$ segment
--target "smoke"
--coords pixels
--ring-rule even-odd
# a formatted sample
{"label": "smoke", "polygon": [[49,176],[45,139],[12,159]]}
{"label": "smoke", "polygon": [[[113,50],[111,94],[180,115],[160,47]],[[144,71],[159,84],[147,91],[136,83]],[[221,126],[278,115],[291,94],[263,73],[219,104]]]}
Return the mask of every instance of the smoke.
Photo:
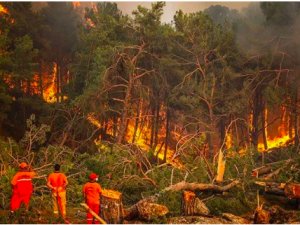
{"label": "smoke", "polygon": [[272,7],[263,3],[255,2],[257,3],[252,3],[246,8],[242,10],[240,20],[236,28],[236,38],[239,48],[248,56],[262,55],[268,52],[277,53],[285,53],[287,58],[291,58],[299,64],[300,45],[299,41],[300,35],[299,26],[300,28],[299,3],[290,2],[280,3],[272,3]]}

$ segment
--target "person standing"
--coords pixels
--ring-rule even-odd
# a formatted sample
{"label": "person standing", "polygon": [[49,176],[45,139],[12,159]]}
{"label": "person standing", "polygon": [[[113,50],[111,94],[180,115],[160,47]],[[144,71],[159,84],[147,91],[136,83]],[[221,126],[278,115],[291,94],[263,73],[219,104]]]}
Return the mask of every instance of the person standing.
{"label": "person standing", "polygon": [[[86,203],[92,211],[94,211],[98,216],[100,212],[100,203],[101,187],[99,183],[97,183],[98,179],[98,175],[94,173],[91,173],[89,176],[90,181],[86,183],[83,187],[83,193]],[[100,222],[95,219],[93,217],[91,213],[87,212],[87,224],[100,224],[98,223]]]}
{"label": "person standing", "polygon": [[54,172],[49,175],[48,178],[47,186],[52,190],[53,212],[54,214],[58,216],[60,212],[62,218],[66,218],[66,187],[68,184],[67,178],[64,174],[60,172],[60,165],[55,163],[54,168]]}
{"label": "person standing", "polygon": [[19,171],[16,173],[11,181],[12,189],[13,190],[10,207],[11,211],[11,213],[13,213],[19,209],[22,203],[24,203],[27,212],[29,209],[29,204],[33,190],[32,178],[37,175],[36,174],[32,169],[26,162],[22,162],[19,166]]}

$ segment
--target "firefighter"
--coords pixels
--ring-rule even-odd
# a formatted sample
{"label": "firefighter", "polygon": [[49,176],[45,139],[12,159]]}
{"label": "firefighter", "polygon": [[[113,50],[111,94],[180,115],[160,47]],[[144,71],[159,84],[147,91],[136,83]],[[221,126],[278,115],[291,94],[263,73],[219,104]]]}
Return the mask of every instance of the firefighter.
{"label": "firefighter", "polygon": [[[100,212],[100,203],[101,187],[99,183],[97,183],[98,179],[98,175],[94,173],[91,173],[89,176],[90,181],[86,183],[83,187],[83,193],[86,203],[92,211],[93,210],[98,216]],[[88,211],[87,213],[87,224],[97,224],[100,222],[96,220],[95,220],[92,215]]]}
{"label": "firefighter", "polygon": [[11,213],[13,213],[20,208],[21,204],[24,203],[26,210],[28,212],[30,199],[33,191],[32,179],[36,174],[32,169],[30,166],[28,166],[26,162],[22,162],[19,166],[19,171],[16,173],[11,181],[13,193],[12,195],[10,209],[11,207]]}
{"label": "firefighter", "polygon": [[55,163],[54,168],[54,172],[49,175],[48,178],[47,186],[52,190],[53,212],[54,214],[58,216],[60,212],[62,218],[66,218],[66,187],[68,184],[67,178],[64,174],[60,172],[60,165]]}

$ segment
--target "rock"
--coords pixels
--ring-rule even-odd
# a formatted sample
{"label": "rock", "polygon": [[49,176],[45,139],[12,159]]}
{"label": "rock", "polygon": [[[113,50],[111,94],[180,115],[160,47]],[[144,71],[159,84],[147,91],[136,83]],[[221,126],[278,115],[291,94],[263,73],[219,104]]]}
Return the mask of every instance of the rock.
{"label": "rock", "polygon": [[198,198],[196,198],[194,204],[194,214],[197,215],[209,215],[210,211],[209,210],[203,202]]}
{"label": "rock", "polygon": [[137,204],[137,208],[140,219],[148,220],[148,221],[153,219],[159,217],[166,215],[169,211],[167,207],[166,206],[154,203],[150,203],[145,201],[140,202],[142,203]]}
{"label": "rock", "polygon": [[222,217],[228,220],[233,223],[238,224],[248,224],[251,222],[241,217],[228,213],[222,213]]}

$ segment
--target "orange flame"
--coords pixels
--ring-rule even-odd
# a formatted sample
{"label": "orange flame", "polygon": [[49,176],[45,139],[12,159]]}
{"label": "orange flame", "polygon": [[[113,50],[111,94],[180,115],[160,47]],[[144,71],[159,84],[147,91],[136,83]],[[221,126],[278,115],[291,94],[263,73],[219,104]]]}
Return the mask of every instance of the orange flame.
{"label": "orange flame", "polygon": [[56,75],[57,69],[57,65],[55,62],[53,69],[53,73],[51,75],[52,78],[48,87],[44,90],[43,95],[44,100],[49,103],[53,103],[57,101],[56,96]]}
{"label": "orange flame", "polygon": [[5,14],[9,15],[9,13],[8,9],[3,6],[0,4],[0,14]]}
{"label": "orange flame", "polygon": [[286,109],[285,107],[281,107],[282,116],[281,118],[281,122],[278,128],[278,132],[277,130],[278,135],[277,136],[272,138],[269,136],[268,135],[268,131],[267,120],[268,112],[266,108],[265,113],[264,111],[265,115],[266,126],[265,131],[267,138],[267,143],[268,149],[263,149],[265,148],[263,143],[259,143],[258,146],[258,150],[259,152],[268,151],[269,149],[283,147],[288,145],[288,143],[290,143],[293,138],[294,134],[294,128],[293,131],[292,137],[289,135],[287,130],[286,123],[286,115],[287,117]]}
{"label": "orange flame", "polygon": [[[150,124],[150,120],[146,120],[145,124],[141,127],[142,126],[135,127],[135,122],[132,118],[128,122],[127,130],[124,138],[128,143],[132,143],[134,135],[135,136],[134,143],[135,145],[139,146],[142,150],[147,151],[150,149],[150,143],[151,133]],[[159,159],[163,160],[164,156],[164,148],[161,150],[165,136],[165,128],[160,128],[157,139],[159,143],[154,150],[154,154],[158,156]],[[177,159],[172,160],[173,155],[175,151],[172,149],[168,148],[166,156],[166,161],[172,165],[177,168],[182,169],[183,167],[182,163]],[[87,120],[96,127],[101,128],[102,126],[99,120],[95,118],[94,114],[90,113],[87,117]],[[112,122],[109,122],[108,125],[107,133],[113,135],[112,127],[113,129]],[[165,117],[165,112],[161,111],[160,117]],[[94,140],[95,144],[100,144],[101,140],[97,139],[99,140]],[[139,117],[141,118],[142,114],[140,113]],[[174,134],[174,131],[170,133]]]}

